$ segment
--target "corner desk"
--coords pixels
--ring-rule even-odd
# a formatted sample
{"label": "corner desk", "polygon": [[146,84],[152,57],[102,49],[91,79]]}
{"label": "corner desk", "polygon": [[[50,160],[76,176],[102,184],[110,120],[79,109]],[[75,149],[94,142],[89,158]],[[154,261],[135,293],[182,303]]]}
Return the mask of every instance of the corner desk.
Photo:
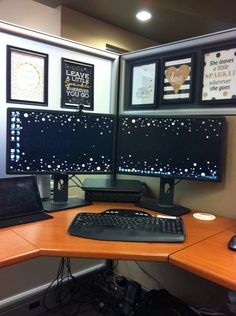
{"label": "corner desk", "polygon": [[[153,243],[131,242],[103,241],[82,238],[69,235],[67,230],[75,215],[79,212],[101,212],[107,209],[114,208],[121,208],[140,209],[132,204],[123,203],[109,203],[97,202],[92,205],[79,208],[61,211],[52,213],[53,219],[46,220],[0,229],[0,267],[6,266],[41,256],[73,257],[82,258],[151,261],[155,261],[168,262],[172,264],[232,290],[236,290],[236,253],[227,249],[227,243],[232,235],[236,233],[236,220],[222,217],[218,217],[213,221],[208,222],[195,219],[192,215],[192,213],[182,216],[185,224],[186,232],[186,241],[182,243]],[[151,214],[158,214],[151,211],[147,211]]]}

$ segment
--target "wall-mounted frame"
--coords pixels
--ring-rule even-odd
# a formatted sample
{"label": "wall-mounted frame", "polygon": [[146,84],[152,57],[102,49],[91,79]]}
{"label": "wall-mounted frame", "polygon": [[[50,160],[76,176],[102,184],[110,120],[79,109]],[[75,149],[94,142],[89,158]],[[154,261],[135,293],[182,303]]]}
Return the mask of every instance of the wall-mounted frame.
{"label": "wall-mounted frame", "polygon": [[233,47],[222,47],[218,49],[210,50],[206,50],[202,52],[202,58],[201,91],[200,97],[201,103],[206,104],[220,104],[220,106],[231,103],[236,103],[236,45]]}
{"label": "wall-mounted frame", "polygon": [[156,107],[156,103],[157,75],[158,69],[156,61],[141,61],[143,62],[134,63],[129,65],[128,83],[126,90],[130,94],[126,97],[127,101],[126,106],[127,110],[143,109],[147,110],[148,109],[152,109]]}
{"label": "wall-mounted frame", "polygon": [[63,58],[62,57],[61,70],[61,108],[83,108],[87,110],[94,110],[94,65],[80,62]]}
{"label": "wall-mounted frame", "polygon": [[44,106],[47,106],[48,100],[48,54],[41,53],[7,45],[7,102],[13,103],[28,104]]}
{"label": "wall-mounted frame", "polygon": [[166,104],[184,103],[188,103],[192,102],[193,98],[193,79],[194,57],[192,53],[190,55],[171,58],[163,60],[161,70],[162,75],[161,82],[161,103]]}

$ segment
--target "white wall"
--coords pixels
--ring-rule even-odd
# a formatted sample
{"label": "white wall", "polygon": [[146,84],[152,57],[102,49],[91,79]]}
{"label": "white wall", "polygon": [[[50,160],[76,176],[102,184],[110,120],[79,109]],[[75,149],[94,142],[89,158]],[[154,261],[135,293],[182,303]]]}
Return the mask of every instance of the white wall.
{"label": "white wall", "polygon": [[0,0],[0,20],[1,20],[43,32],[60,36],[61,32],[61,8],[59,7],[55,9],[38,3],[31,0]]}

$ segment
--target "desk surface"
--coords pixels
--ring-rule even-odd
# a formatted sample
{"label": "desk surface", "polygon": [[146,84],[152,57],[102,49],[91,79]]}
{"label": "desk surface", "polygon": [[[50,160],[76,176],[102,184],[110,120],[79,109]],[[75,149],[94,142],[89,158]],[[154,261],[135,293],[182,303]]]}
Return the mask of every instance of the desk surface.
{"label": "desk surface", "polygon": [[[183,243],[151,243],[129,242],[123,242],[101,241],[76,237],[68,234],[67,230],[74,216],[79,212],[100,212],[110,208],[115,208],[119,205],[119,208],[137,208],[132,205],[112,203],[96,203],[96,204],[76,209],[57,212],[53,213],[54,218],[50,220],[42,221],[13,227],[12,230],[35,246],[40,249],[40,254],[48,256],[64,256],[90,258],[98,258],[132,260],[161,261],[168,261],[169,255],[181,250],[224,230],[236,224],[236,221],[229,219],[219,217],[214,221],[208,223],[194,219],[191,213],[183,216],[186,229],[186,241]],[[156,214],[154,212],[149,213]]]}
{"label": "desk surface", "polygon": [[0,267],[1,267],[9,265],[19,262],[27,260],[38,256],[39,250],[34,246],[12,231],[11,231],[7,229],[1,229],[0,238]]}
{"label": "desk surface", "polygon": [[[210,222],[200,221],[194,218],[191,213],[183,216],[186,229],[186,241],[182,243],[153,243],[131,242],[101,241],[76,237],[68,234],[67,230],[75,215],[79,212],[101,212],[107,209],[114,208],[122,208],[139,209],[132,204],[104,203],[100,202],[89,206],[52,213],[55,218],[47,220],[10,227],[6,229],[1,230],[0,249],[0,266],[7,265],[38,256],[61,256],[85,258],[133,260],[154,261],[168,261],[185,269],[200,275],[212,281],[225,286],[224,276],[220,279],[207,271],[211,269],[210,250],[209,253],[209,262],[202,269],[206,271],[200,273],[196,267],[194,256],[188,265],[188,249],[196,247],[197,251],[196,257],[204,258],[205,254],[205,242],[211,237],[219,234],[236,225],[236,220],[221,217],[217,217],[216,220]],[[235,266],[231,267],[229,262],[229,270],[233,271]],[[157,213],[150,211],[151,215]],[[236,289],[236,277],[234,284]],[[217,258],[216,260],[225,260]],[[3,243],[7,241],[7,245]],[[221,252],[219,249],[219,256]],[[191,251],[189,256],[191,257]]]}
{"label": "desk surface", "polygon": [[236,291],[236,252],[229,250],[227,246],[228,242],[235,233],[236,235],[236,226],[232,228],[217,234],[199,243],[185,249],[170,256],[170,263],[200,276],[204,278],[219,284],[225,287]]}

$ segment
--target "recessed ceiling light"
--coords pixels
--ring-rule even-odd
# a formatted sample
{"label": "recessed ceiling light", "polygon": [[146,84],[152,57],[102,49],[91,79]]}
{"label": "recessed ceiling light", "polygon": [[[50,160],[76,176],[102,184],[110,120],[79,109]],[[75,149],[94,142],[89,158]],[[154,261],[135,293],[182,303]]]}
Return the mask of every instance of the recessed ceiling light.
{"label": "recessed ceiling light", "polygon": [[139,20],[144,22],[149,20],[149,18],[150,20],[152,15],[147,11],[143,10],[144,11],[141,11],[136,14],[136,18]]}

